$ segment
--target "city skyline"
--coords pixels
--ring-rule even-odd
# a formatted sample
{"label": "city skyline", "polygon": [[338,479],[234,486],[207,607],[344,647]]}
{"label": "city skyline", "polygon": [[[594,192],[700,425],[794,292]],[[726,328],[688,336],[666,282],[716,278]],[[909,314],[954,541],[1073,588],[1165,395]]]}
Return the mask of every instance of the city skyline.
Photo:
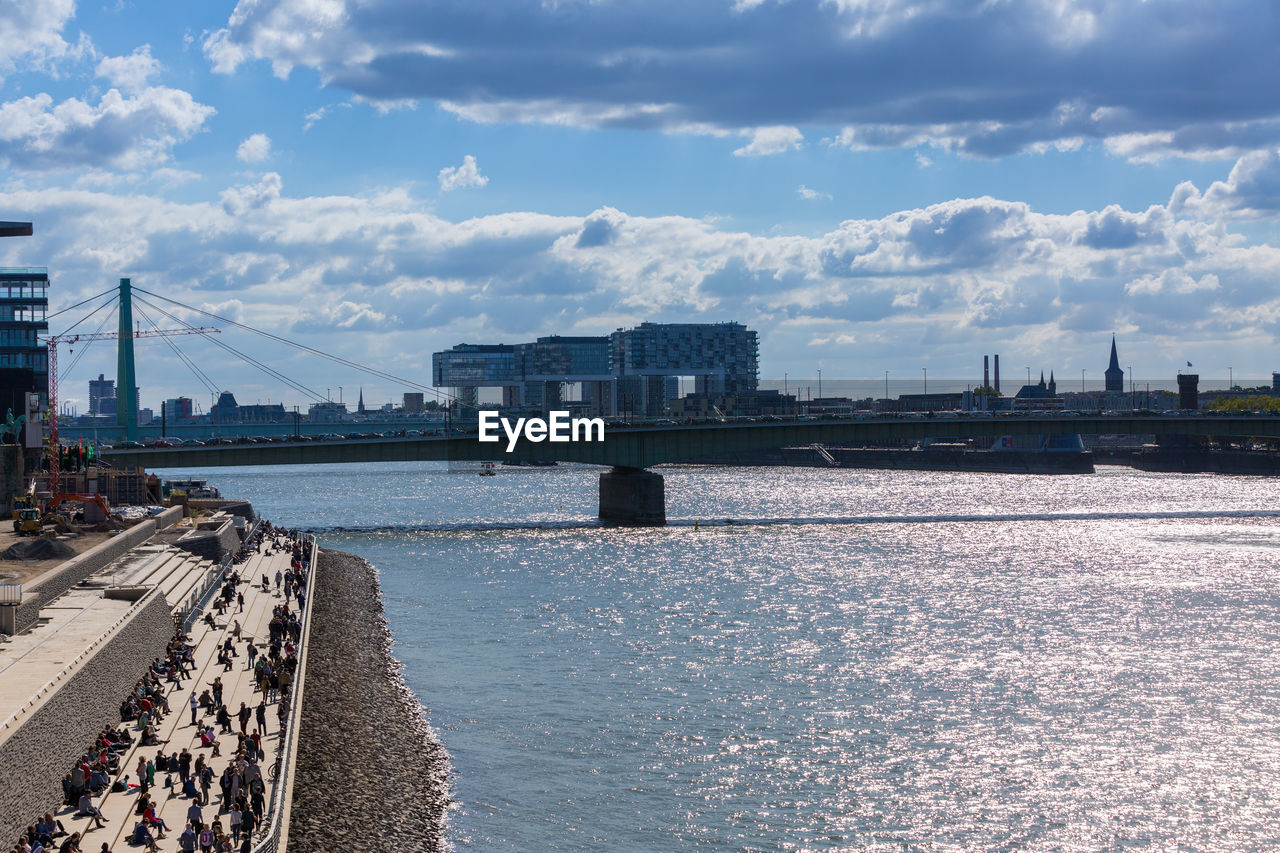
{"label": "city skyline", "polygon": [[[55,1],[12,13],[0,59],[4,217],[35,222],[35,235],[0,244],[0,263],[49,266],[51,313],[133,276],[140,286],[430,385],[431,353],[465,342],[512,342],[547,335],[598,335],[643,322],[741,322],[760,332],[761,377],[860,377],[976,374],[981,353],[1003,352],[1011,379],[1027,364],[1056,370],[1060,384],[1103,377],[1098,343],[1118,334],[1126,372],[1168,378],[1190,361],[1205,378],[1269,378],[1276,359],[1280,106],[1270,86],[1276,11],[1266,3],[1195,4],[740,2],[698,5],[631,2],[500,5],[304,3],[284,0],[155,8]],[[139,383],[154,400],[193,396],[198,386],[163,344],[139,345]],[[282,390],[196,339],[182,343],[221,386],[249,399],[290,399]],[[248,351],[319,392],[336,387],[327,364],[255,343]],[[94,354],[63,377],[63,400],[87,409],[86,381],[112,365]],[[365,380],[366,401],[396,399],[409,388]]]}

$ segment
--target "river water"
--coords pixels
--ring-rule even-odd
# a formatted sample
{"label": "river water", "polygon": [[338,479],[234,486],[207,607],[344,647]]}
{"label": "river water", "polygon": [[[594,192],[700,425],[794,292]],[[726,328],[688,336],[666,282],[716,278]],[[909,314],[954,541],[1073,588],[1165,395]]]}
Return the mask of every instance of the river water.
{"label": "river water", "polygon": [[799,469],[665,468],[670,526],[662,529],[605,529],[594,524],[597,468],[503,469],[493,478],[422,464],[194,471],[279,523],[320,530],[322,545],[359,554],[379,568],[397,656],[454,762],[451,846],[476,851],[1177,850],[1271,850],[1280,845],[1280,520],[1275,481],[1258,478],[1151,474],[1104,467],[1097,475],[1061,477]]}

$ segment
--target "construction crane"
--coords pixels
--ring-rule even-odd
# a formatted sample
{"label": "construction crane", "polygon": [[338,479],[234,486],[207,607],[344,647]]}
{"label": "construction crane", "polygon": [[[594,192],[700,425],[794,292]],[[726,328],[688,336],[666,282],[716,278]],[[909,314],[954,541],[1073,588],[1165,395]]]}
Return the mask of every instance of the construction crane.
{"label": "construction crane", "polygon": [[[117,332],[75,333],[52,336],[42,339],[48,344],[49,406],[49,479],[50,493],[56,498],[61,494],[60,447],[58,420],[58,399],[57,348],[59,344],[73,345],[80,342],[89,342],[99,340],[117,340],[125,336],[135,338],[168,337],[196,334],[221,333],[219,328],[184,328],[165,330],[133,330],[126,333]],[[131,405],[134,401],[125,401],[123,405]]]}

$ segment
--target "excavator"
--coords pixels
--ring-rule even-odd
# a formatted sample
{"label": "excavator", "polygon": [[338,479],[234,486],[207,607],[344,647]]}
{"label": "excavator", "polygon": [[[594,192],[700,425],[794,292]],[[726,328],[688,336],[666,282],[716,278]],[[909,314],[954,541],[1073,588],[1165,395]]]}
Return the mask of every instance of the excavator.
{"label": "excavator", "polygon": [[34,479],[27,494],[14,500],[13,519],[13,531],[20,535],[39,535],[45,522],[66,502],[79,502],[83,504],[94,504],[100,509],[104,518],[110,518],[110,509],[104,498],[100,495],[65,493],[60,494],[51,499],[43,508],[39,507],[35,494],[36,485]]}
{"label": "excavator", "polygon": [[12,522],[14,532],[20,535],[29,534],[36,535],[40,534],[42,514],[36,503],[35,493],[37,484],[33,478],[26,494],[13,500]]}

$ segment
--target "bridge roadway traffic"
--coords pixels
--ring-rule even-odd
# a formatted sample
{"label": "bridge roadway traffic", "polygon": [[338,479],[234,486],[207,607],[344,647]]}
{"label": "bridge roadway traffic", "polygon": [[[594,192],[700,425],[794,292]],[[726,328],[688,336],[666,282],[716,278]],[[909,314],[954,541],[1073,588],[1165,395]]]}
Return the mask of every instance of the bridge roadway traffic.
{"label": "bridge roadway traffic", "polygon": [[666,462],[685,462],[724,453],[824,444],[844,444],[892,439],[953,438],[996,438],[1002,435],[1049,435],[1077,433],[1087,435],[1216,435],[1236,437],[1280,438],[1280,415],[1107,415],[956,416],[759,421],[752,423],[690,424],[615,427],[604,429],[604,442],[519,442],[507,453],[507,441],[480,442],[475,432],[412,438],[374,438],[187,447],[115,448],[100,454],[114,466],[191,467],[262,465],[317,465],[334,462],[474,461],[575,462],[613,467],[600,476],[600,519],[620,524],[666,525],[667,503],[662,476],[643,469]]}
{"label": "bridge roadway traffic", "polygon": [[1280,438],[1280,415],[1077,415],[1047,414],[1042,415],[899,417],[857,418],[637,426],[607,426],[603,441],[550,443],[521,439],[510,453],[506,441],[480,442],[475,431],[439,436],[284,442],[190,447],[167,447],[102,449],[101,457],[116,467],[179,468],[414,461],[558,461],[608,466],[614,470],[600,475],[600,516],[604,519],[637,524],[663,524],[666,516],[661,476],[643,470],[659,464],[694,460],[718,454],[817,444],[844,444],[895,439],[910,441],[929,438],[996,438],[1000,436],[1072,434],[1230,436]]}
{"label": "bridge roadway traffic", "polygon": [[1174,434],[1178,435],[1280,437],[1280,416],[1128,415],[1072,416],[1057,415],[988,417],[958,416],[833,419],[639,426],[607,426],[603,442],[535,443],[521,439],[511,453],[506,452],[507,442],[479,442],[475,431],[439,436],[280,442],[186,447],[104,448],[100,455],[116,467],[171,468],[410,461],[560,461],[634,469],[707,457],[715,454],[817,444],[848,444],[889,439],[914,440],[929,438],[994,438],[1004,435],[1093,434],[1120,435]]}

